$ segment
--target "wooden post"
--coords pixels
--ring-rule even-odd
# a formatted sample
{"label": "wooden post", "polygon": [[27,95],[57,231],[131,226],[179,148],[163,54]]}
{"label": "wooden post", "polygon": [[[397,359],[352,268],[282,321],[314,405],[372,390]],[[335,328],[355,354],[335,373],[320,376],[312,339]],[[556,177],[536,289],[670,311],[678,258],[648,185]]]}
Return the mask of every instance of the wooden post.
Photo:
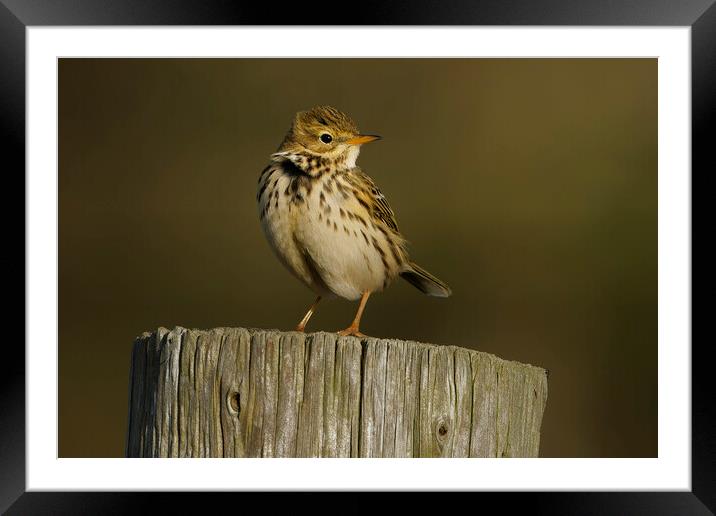
{"label": "wooden post", "polygon": [[208,331],[162,328],[135,339],[131,363],[129,413],[126,453],[127,457],[537,457],[541,422],[547,396],[547,378],[545,369],[500,359],[490,354],[454,347],[387,339],[343,337],[328,333],[307,334],[237,328],[219,328]]}

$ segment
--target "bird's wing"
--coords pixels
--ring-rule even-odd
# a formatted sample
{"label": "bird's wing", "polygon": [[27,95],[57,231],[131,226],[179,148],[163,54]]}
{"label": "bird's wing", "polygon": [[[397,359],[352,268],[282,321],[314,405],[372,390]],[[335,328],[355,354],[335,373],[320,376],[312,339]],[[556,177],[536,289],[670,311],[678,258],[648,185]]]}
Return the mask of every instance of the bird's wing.
{"label": "bird's wing", "polygon": [[347,175],[347,179],[354,187],[359,200],[366,208],[374,219],[383,223],[396,232],[399,231],[394,212],[391,208],[386,198],[371,178],[359,168],[355,168]]}

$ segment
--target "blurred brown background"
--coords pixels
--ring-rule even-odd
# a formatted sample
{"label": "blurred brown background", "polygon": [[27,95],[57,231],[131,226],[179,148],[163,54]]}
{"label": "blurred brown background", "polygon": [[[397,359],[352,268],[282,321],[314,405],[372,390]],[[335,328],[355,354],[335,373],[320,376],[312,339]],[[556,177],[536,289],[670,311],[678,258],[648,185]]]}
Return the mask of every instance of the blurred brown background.
{"label": "blurred brown background", "polygon": [[[365,146],[359,161],[389,199],[416,261],[451,285],[455,294],[447,300],[426,297],[402,281],[369,302],[361,329],[368,334],[463,346],[551,369],[549,397],[542,429],[541,457],[652,457],[657,455],[657,61],[653,59],[181,59],[60,59],[59,69],[59,449],[61,457],[112,457],[124,455],[130,350],[134,336],[160,326],[210,327],[237,326],[292,329],[314,297],[278,263],[261,233],[255,202],[257,176],[281,141],[296,111],[326,103],[350,113],[364,132],[382,134],[385,140]],[[321,305],[309,329],[339,330],[354,317],[355,303],[335,301]]]}

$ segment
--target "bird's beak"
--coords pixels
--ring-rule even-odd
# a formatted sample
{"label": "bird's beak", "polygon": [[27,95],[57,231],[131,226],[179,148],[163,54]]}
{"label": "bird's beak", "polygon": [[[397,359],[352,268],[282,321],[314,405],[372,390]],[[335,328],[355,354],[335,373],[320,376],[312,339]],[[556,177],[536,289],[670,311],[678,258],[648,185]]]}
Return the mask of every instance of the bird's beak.
{"label": "bird's beak", "polygon": [[376,135],[358,135],[358,136],[348,140],[345,143],[352,145],[359,145],[382,139],[381,137]]}

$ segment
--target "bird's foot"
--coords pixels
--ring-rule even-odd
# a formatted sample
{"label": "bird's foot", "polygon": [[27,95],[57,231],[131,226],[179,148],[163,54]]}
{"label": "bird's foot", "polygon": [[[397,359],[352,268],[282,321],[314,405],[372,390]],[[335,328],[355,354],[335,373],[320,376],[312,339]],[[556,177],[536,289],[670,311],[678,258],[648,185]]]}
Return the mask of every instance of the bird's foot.
{"label": "bird's foot", "polygon": [[367,336],[360,332],[358,327],[352,325],[347,328],[338,332],[339,337],[340,336],[350,336],[361,337],[365,337]]}

